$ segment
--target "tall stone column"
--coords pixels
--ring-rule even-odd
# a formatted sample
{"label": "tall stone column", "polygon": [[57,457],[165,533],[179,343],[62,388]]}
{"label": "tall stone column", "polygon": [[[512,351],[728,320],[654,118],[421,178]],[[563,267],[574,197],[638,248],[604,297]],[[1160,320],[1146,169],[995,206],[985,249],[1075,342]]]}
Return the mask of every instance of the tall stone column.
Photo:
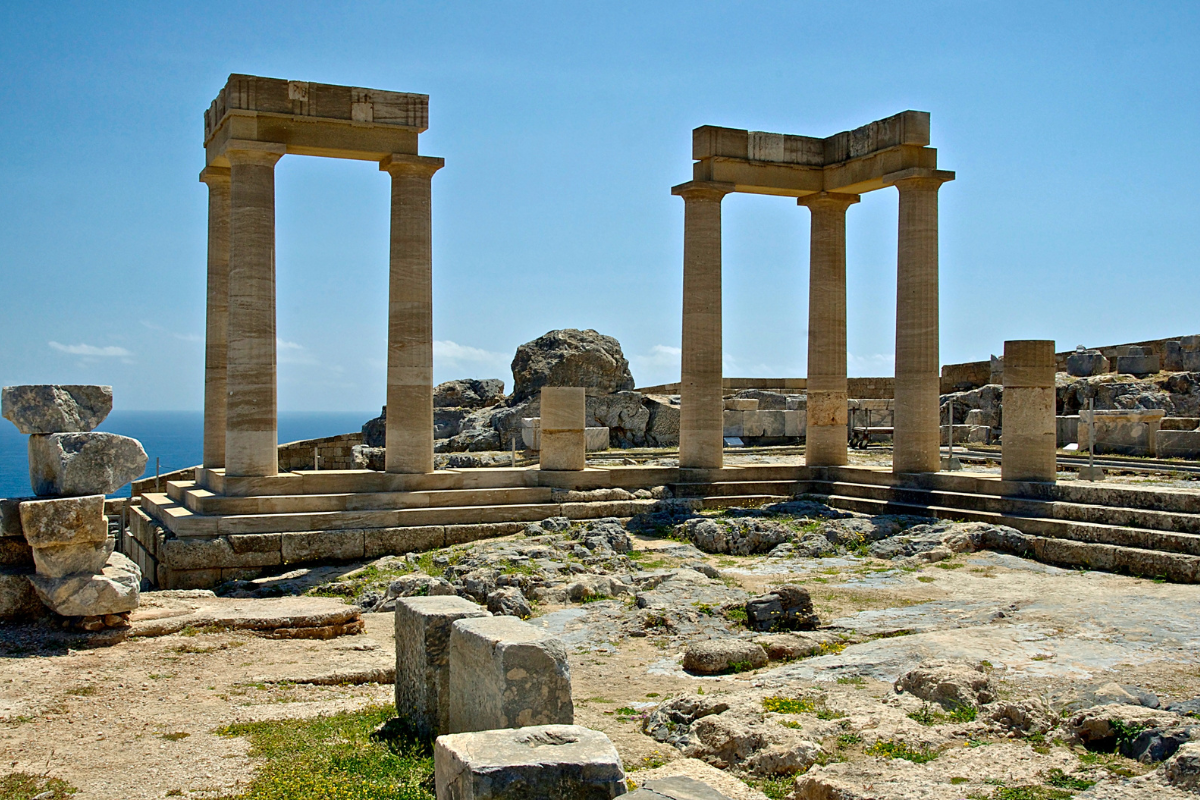
{"label": "tall stone column", "polygon": [[227,476],[271,476],[278,473],[277,440],[276,370],[274,165],[284,153],[284,145],[234,140],[227,146],[226,155],[230,163],[230,209],[227,391],[225,465]]}
{"label": "tall stone column", "polygon": [[586,468],[586,397],[584,388],[568,387],[543,387],[540,392],[540,470],[582,470]]}
{"label": "tall stone column", "polygon": [[1056,408],[1055,385],[1056,360],[1053,340],[1025,340],[1004,342],[1002,470],[1002,480],[1052,482],[1056,481]]}
{"label": "tall stone column", "polygon": [[806,464],[810,466],[839,466],[847,463],[847,419],[846,264],[845,226],[847,207],[859,201],[859,195],[822,192],[797,199],[798,204],[809,207],[811,214],[807,397]]}
{"label": "tall stone column", "polygon": [[731,184],[694,181],[674,188],[672,193],[682,197],[685,204],[684,261],[682,333],[680,437],[680,467],[716,469],[723,466],[722,332],[721,227],[721,199],[734,188]]}
{"label": "tall stone column", "polygon": [[885,176],[884,183],[896,186],[899,191],[899,227],[898,240],[893,473],[937,472],[940,468],[939,398],[940,394],[938,239],[938,191],[942,183],[953,179],[955,173],[917,168]]}
{"label": "tall stone column", "polygon": [[229,293],[230,177],[230,169],[208,165],[200,174],[200,181],[208,185],[209,193],[207,287],[203,440],[203,466],[210,469],[225,467],[227,364]]}
{"label": "tall stone column", "polygon": [[389,173],[392,179],[391,212],[385,470],[392,473],[427,473],[433,471],[433,401],[431,201],[431,178],[444,164],[445,159],[395,154],[380,161],[380,169]]}

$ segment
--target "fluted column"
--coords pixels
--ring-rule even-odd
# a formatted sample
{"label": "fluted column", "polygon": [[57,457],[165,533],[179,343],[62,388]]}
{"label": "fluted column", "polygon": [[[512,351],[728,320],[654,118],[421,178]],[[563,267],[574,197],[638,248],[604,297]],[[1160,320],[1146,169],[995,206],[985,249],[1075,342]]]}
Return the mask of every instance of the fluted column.
{"label": "fluted column", "polygon": [[675,187],[672,191],[685,201],[684,264],[682,329],[680,437],[680,468],[720,468],[723,464],[721,220],[721,199],[734,188],[731,184],[694,181]]}
{"label": "fluted column", "polygon": [[809,312],[806,435],[806,464],[810,466],[839,466],[847,463],[847,434],[846,261],[846,212],[849,206],[860,201],[858,195],[823,192],[798,199],[797,203],[811,210]]}
{"label": "fluted column", "polygon": [[431,178],[444,164],[444,159],[409,155],[392,155],[380,162],[380,169],[389,173],[392,180],[391,210],[385,470],[394,473],[427,473],[433,471],[433,364],[431,214]]}
{"label": "fluted column", "polygon": [[200,174],[200,181],[207,184],[209,190],[207,284],[203,442],[203,465],[207,468],[223,468],[225,464],[227,368],[229,289],[230,184],[230,169],[208,165]]}
{"label": "fluted column", "polygon": [[284,152],[283,145],[254,142],[232,141],[225,151],[230,164],[230,212],[228,341],[225,467],[227,476],[270,476],[278,474],[276,386],[275,251],[274,166]]}
{"label": "fluted column", "polygon": [[938,191],[942,183],[953,179],[955,173],[926,169],[912,169],[884,177],[884,183],[896,186],[899,191],[899,225],[898,240],[893,473],[937,472],[940,468],[939,395],[940,391],[939,337],[938,214]]}

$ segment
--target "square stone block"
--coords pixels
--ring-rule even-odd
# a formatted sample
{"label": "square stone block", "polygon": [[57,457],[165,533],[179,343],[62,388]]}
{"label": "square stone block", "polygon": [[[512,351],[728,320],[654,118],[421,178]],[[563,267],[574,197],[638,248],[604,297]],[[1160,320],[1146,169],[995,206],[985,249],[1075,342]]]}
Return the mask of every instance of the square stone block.
{"label": "square stone block", "polygon": [[798,410],[787,410],[782,412],[784,420],[784,436],[791,437],[801,437],[806,435],[806,412]]}
{"label": "square stone block", "polygon": [[745,412],[740,410],[732,410],[726,409],[723,413],[723,436],[728,437],[739,437],[744,435],[744,424]]}
{"label": "square stone block", "polygon": [[395,616],[396,665],[395,700],[398,714],[407,716],[410,723],[424,737],[447,731],[451,696],[449,692],[449,643],[452,623],[465,618],[491,616],[486,609],[463,598],[452,596],[442,596],[401,598],[396,604]]}
{"label": "square stone block", "polygon": [[34,548],[106,541],[108,535],[107,522],[103,512],[104,502],[103,494],[78,497],[27,501],[20,504],[19,509],[22,529],[28,543]]}
{"label": "square stone block", "polygon": [[540,434],[541,446],[539,461],[540,469],[554,471],[578,471],[586,468],[586,442],[584,429],[574,430],[553,430],[543,429]]}
{"label": "square stone block", "polygon": [[1158,430],[1155,434],[1155,453],[1158,458],[1175,458],[1200,459],[1200,431],[1194,430],[1190,431]]}
{"label": "square stone block", "polygon": [[450,636],[449,694],[454,700],[449,712],[448,731],[452,733],[552,724],[571,724],[574,720],[569,667],[565,643],[544,630],[508,616],[458,620],[453,624]]}
{"label": "square stone block", "polygon": [[581,431],[586,427],[585,420],[586,397],[584,389],[575,387],[545,387],[541,390],[540,399],[541,429],[543,434],[548,431],[577,430]]}
{"label": "square stone block", "polygon": [[768,437],[781,437],[786,436],[786,419],[784,415],[787,412],[780,410],[761,410],[756,412],[757,421],[762,431],[760,435]]}
{"label": "square stone block", "polygon": [[589,427],[585,429],[585,447],[587,452],[594,452],[608,450],[610,446],[610,429],[607,427]]}
{"label": "square stone block", "polygon": [[477,733],[463,733],[438,737],[435,749],[435,780],[437,800],[607,800],[625,794],[627,789],[621,760],[610,740],[603,733],[574,725],[540,725],[512,730],[488,730]]}
{"label": "square stone block", "polygon": [[747,398],[730,398],[723,401],[725,410],[746,411],[755,411],[759,410],[759,400]]}
{"label": "square stone block", "polygon": [[76,574],[98,575],[103,569],[111,551],[110,540],[100,542],[87,542],[78,544],[39,548],[33,548],[32,554],[38,575],[53,578],[60,578]]}
{"label": "square stone block", "polygon": [[363,530],[330,530],[309,532],[289,532],[281,535],[281,555],[284,563],[295,563],[326,560],[350,560],[363,558],[365,553],[365,535]]}

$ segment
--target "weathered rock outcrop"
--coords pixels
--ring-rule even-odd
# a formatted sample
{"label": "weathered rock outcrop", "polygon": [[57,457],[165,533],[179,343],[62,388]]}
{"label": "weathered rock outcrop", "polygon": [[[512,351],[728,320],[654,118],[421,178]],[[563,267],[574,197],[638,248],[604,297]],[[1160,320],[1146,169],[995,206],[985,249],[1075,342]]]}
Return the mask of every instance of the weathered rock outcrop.
{"label": "weathered rock outcrop", "polygon": [[462,379],[441,383],[434,388],[434,408],[481,408],[497,404],[504,399],[504,381],[497,379]]}
{"label": "weathered rock outcrop", "polygon": [[534,396],[542,386],[571,386],[597,390],[601,394],[633,389],[634,382],[619,342],[615,338],[603,335],[593,330],[562,329],[553,331],[518,347],[512,363],[514,382],[512,401],[519,402]]}

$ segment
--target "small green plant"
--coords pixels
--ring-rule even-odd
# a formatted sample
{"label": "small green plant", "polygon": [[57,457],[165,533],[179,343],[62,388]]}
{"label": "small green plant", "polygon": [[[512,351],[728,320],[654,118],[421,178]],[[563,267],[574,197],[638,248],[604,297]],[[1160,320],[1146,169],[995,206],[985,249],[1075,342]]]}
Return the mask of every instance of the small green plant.
{"label": "small green plant", "polygon": [[939,752],[922,746],[914,748],[902,741],[892,740],[881,740],[867,748],[865,752],[869,755],[893,759],[899,758],[919,764],[930,762],[938,757]]}
{"label": "small green plant", "polygon": [[860,676],[842,676],[837,679],[837,683],[840,685],[850,685],[861,686],[865,684],[865,679]]}
{"label": "small green plant", "polygon": [[826,706],[822,706],[816,710],[817,719],[828,720],[840,719],[845,717],[848,715],[831,709]]}
{"label": "small green plant", "polygon": [[935,578],[928,576],[918,576],[917,581],[924,583],[929,583],[934,582]]}
{"label": "small green plant", "polygon": [[1044,784],[1055,788],[1082,791],[1090,788],[1097,782],[1094,780],[1074,777],[1066,774],[1059,768],[1050,769],[1044,778]]}
{"label": "small green plant", "polygon": [[969,778],[956,776],[950,778],[949,781],[952,785],[961,785],[969,782]]}
{"label": "small green plant", "polygon": [[844,641],[837,641],[835,642],[821,642],[819,646],[819,655],[834,655],[839,654],[845,650],[849,643]]}
{"label": "small green plant", "polygon": [[862,743],[862,738],[860,735],[851,733],[843,733],[838,736],[837,745],[839,748],[843,749]]}
{"label": "small green plant", "polygon": [[791,729],[800,730],[802,727],[801,723],[793,720],[778,720],[778,723],[783,726]]}
{"label": "small green plant", "polygon": [[1114,732],[1116,740],[1116,749],[1119,750],[1123,744],[1128,744],[1133,742],[1145,727],[1138,724],[1128,724],[1121,720],[1113,720],[1109,723]]}
{"label": "small green plant", "polygon": [[27,798],[39,797],[45,800],[64,800],[79,791],[77,788],[62,780],[34,774],[16,772],[0,776],[0,797],[4,800],[27,800]]}
{"label": "small green plant", "polygon": [[178,741],[190,736],[190,733],[186,732],[172,732],[160,734],[161,738],[170,741]]}
{"label": "small green plant", "polygon": [[70,688],[66,690],[66,694],[73,696],[77,696],[82,697],[95,695],[97,691],[96,687],[92,685],[87,685]]}
{"label": "small green plant", "polygon": [[660,694],[656,692],[651,692],[644,695],[648,698],[656,698],[660,696]]}
{"label": "small green plant", "polygon": [[728,608],[724,609],[723,614],[729,621],[742,624],[746,623],[748,618],[744,606],[733,606]]}
{"label": "small green plant", "polygon": [[783,800],[791,793],[793,786],[794,778],[790,776],[771,778],[747,781],[749,785],[757,789],[765,795],[771,800]]}
{"label": "small green plant", "polygon": [[714,616],[716,612],[712,604],[699,602],[693,602],[693,605],[699,613],[708,616]]}
{"label": "small green plant", "polygon": [[637,716],[641,713],[636,709],[632,707],[627,706],[616,709],[617,716],[624,717],[632,717]]}
{"label": "small green plant", "polygon": [[730,662],[728,671],[736,674],[750,671],[754,668],[751,662],[747,661],[737,661],[733,662]]}
{"label": "small green plant", "polygon": [[762,702],[764,710],[768,712],[790,714],[813,713],[817,710],[818,706],[817,702],[811,698],[795,697],[772,696],[763,698]]}

